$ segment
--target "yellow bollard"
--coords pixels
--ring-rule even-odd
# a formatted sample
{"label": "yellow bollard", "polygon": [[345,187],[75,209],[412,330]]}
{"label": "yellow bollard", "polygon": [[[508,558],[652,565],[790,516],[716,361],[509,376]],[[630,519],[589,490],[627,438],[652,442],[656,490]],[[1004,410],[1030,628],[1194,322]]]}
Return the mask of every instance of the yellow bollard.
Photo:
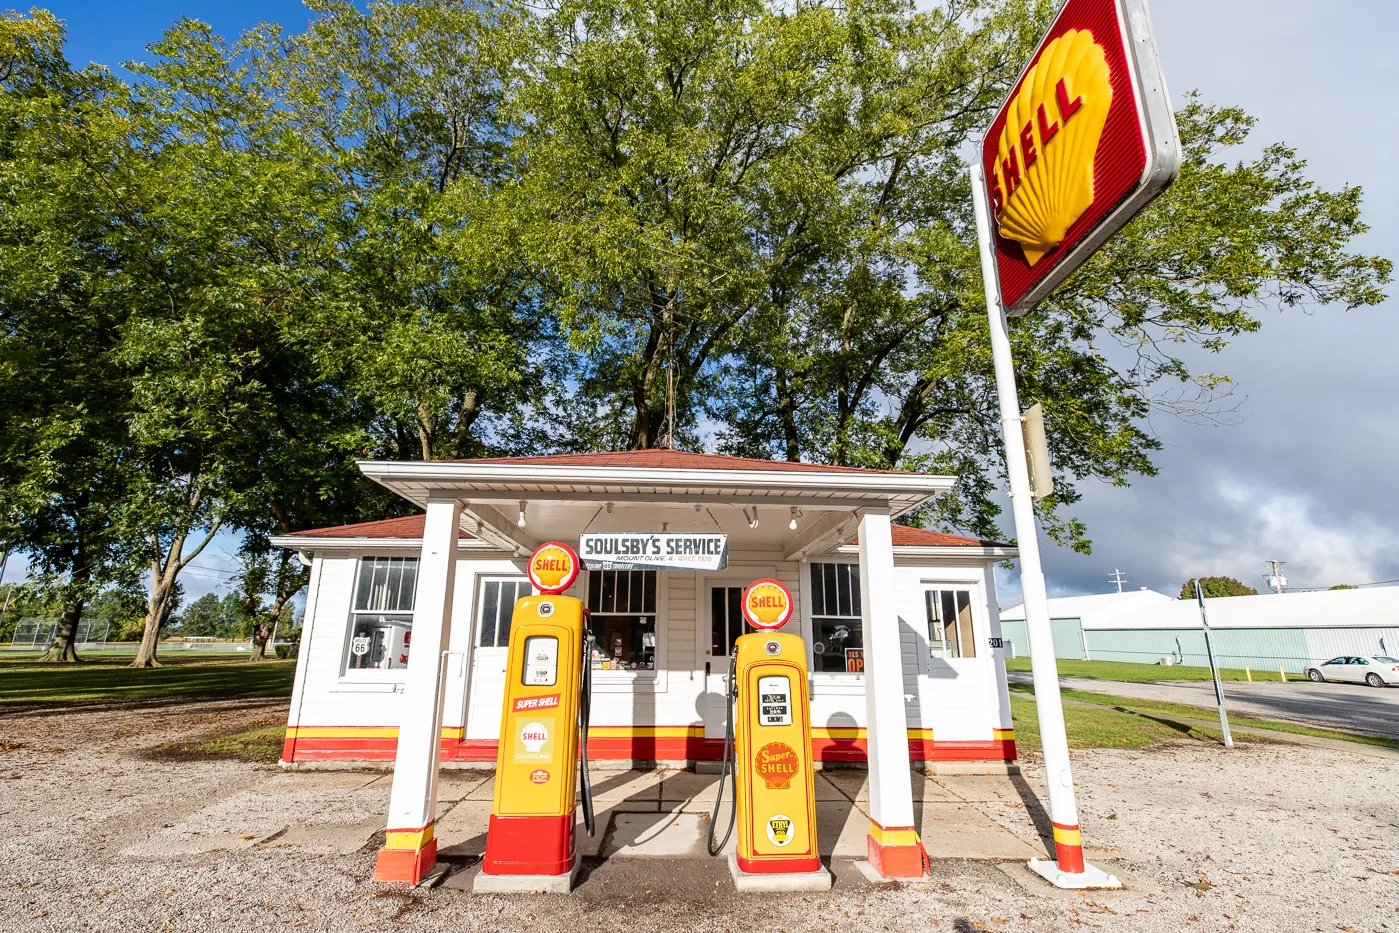
{"label": "yellow bollard", "polygon": [[1250,668],[1246,665],[1246,677],[1248,682],[1252,682],[1251,672]]}
{"label": "yellow bollard", "polygon": [[1278,671],[1280,671],[1281,681],[1285,684],[1287,681],[1285,670],[1281,665]]}

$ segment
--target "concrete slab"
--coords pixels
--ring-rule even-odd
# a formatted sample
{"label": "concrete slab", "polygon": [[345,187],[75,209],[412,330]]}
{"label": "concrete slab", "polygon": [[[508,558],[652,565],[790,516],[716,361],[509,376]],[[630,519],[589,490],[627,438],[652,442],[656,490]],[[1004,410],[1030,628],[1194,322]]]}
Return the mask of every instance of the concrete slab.
{"label": "concrete slab", "polygon": [[643,857],[696,858],[707,857],[707,838],[709,821],[698,814],[686,813],[666,813],[650,814],[619,812],[613,816],[602,854],[609,857]]}
{"label": "concrete slab", "polygon": [[1027,859],[1046,855],[1041,847],[1033,846],[994,821],[973,804],[927,801],[922,804],[919,833],[930,858],[981,859]]}
{"label": "concrete slab", "polygon": [[494,793],[494,773],[491,773],[484,781],[470,790],[462,799],[470,801],[492,801]]}
{"label": "concrete slab", "polygon": [[818,850],[821,855],[830,858],[864,858],[867,854],[867,839],[869,828],[869,818],[866,813],[848,801],[844,801],[844,806],[834,802],[822,802],[818,800],[816,811],[817,822]]}
{"label": "concrete slab", "polygon": [[470,793],[485,784],[489,784],[493,787],[493,774],[489,773],[454,772],[439,775],[437,794],[437,799],[442,802],[456,802],[467,798]]}
{"label": "concrete slab", "polygon": [[[941,792],[967,802],[1022,802],[1022,796],[1017,787],[1027,787],[1024,778],[1007,775],[941,775],[930,781]],[[1029,790],[1038,796],[1044,795],[1044,788],[1030,785]]]}
{"label": "concrete slab", "polygon": [[653,803],[652,809],[659,809],[660,797],[660,787],[663,777],[668,772],[656,771],[620,771],[616,772],[590,772],[594,801],[613,804],[625,801]]}
{"label": "concrete slab", "polygon": [[580,857],[598,857],[607,839],[611,822],[615,812],[612,808],[600,805],[594,809],[595,825],[595,832],[593,836],[588,835],[581,806],[575,810],[575,844]]}
{"label": "concrete slab", "polygon": [[309,789],[359,789],[375,782],[385,776],[379,773],[359,771],[307,771],[279,772],[271,775],[265,780],[259,783],[256,788],[257,792],[272,793]]}
{"label": "concrete slab", "polygon": [[868,773],[864,771],[820,771],[818,777],[818,781],[823,779],[829,782],[847,799],[863,803],[868,802]]}
{"label": "concrete slab", "polygon": [[479,869],[471,880],[473,893],[512,893],[567,894],[571,892],[581,869],[582,864],[581,859],[576,859],[571,873],[560,875],[489,875]]}
{"label": "concrete slab", "polygon": [[[712,803],[719,780],[718,774],[702,774],[686,771],[665,772],[660,785],[660,798],[662,803],[667,805],[688,802],[698,798],[706,799]],[[729,794],[732,783],[731,778],[726,781],[725,796]]]}
{"label": "concrete slab", "polygon": [[796,873],[748,873],[739,869],[736,856],[730,856],[729,861],[730,874],[738,891],[742,893],[821,892],[829,891],[833,884],[833,877],[828,869],[823,866],[816,871]]}
{"label": "concrete slab", "polygon": [[324,854],[347,855],[363,849],[377,833],[385,828],[385,818],[380,816],[349,824],[326,824],[294,825],[285,832],[263,843],[268,848],[294,847],[311,854]]}
{"label": "concrete slab", "polygon": [[478,856],[484,853],[491,806],[489,801],[463,800],[444,813],[439,815],[435,831],[440,853],[445,856]]}
{"label": "concrete slab", "polygon": [[814,784],[815,798],[818,804],[824,801],[841,801],[848,802],[849,798],[842,789],[827,779],[828,772],[818,771],[815,773]]}

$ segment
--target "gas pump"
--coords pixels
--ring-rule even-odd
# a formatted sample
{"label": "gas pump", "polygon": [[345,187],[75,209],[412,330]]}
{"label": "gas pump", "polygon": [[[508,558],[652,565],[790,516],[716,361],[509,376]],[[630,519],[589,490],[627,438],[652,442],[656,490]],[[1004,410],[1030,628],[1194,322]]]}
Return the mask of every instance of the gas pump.
{"label": "gas pump", "polygon": [[[737,826],[736,850],[730,859],[730,871],[739,890],[825,890],[831,886],[832,876],[821,864],[818,848],[812,763],[806,646],[800,636],[776,631],[789,620],[794,605],[790,592],[777,580],[763,579],[753,582],[743,593],[743,613],[749,624],[760,631],[736,638],[730,671],[724,762],[710,828],[709,853],[717,856]],[[735,783],[728,830],[717,845],[715,835],[722,807],[724,783],[731,772]]]}
{"label": "gas pump", "polygon": [[550,542],[538,548],[530,558],[528,577],[541,594],[517,599],[512,616],[494,795],[482,868],[473,885],[476,891],[515,891],[568,892],[580,864],[576,851],[574,801],[579,782],[585,826],[591,837],[595,830],[587,756],[587,731],[590,712],[591,679],[586,611],[580,599],[559,595],[575,582],[580,562],[568,546]]}

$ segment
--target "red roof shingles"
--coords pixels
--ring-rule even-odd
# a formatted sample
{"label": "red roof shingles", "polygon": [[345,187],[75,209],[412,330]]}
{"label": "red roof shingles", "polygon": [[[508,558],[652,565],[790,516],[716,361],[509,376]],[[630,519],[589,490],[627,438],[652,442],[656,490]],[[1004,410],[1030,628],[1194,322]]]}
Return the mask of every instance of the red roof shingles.
{"label": "red roof shingles", "polygon": [[511,464],[553,466],[641,468],[648,469],[756,470],[786,472],[831,472],[865,474],[899,473],[904,471],[870,469],[854,467],[738,457],[664,449],[469,459],[449,462],[472,464]]}
{"label": "red roof shingles", "polygon": [[[295,532],[290,536],[321,539],[332,538],[422,539],[426,516],[418,515]],[[894,524],[891,529],[894,546],[979,547],[1010,547],[999,543]],[[460,538],[471,538],[469,534],[462,532]]]}
{"label": "red roof shingles", "polygon": [[[295,537],[322,538],[371,538],[394,539],[421,539],[424,532],[425,518],[423,514],[317,529],[311,529],[290,533]],[[462,531],[459,537],[464,539],[472,536]]]}
{"label": "red roof shingles", "polygon": [[917,528],[896,524],[890,526],[893,546],[965,547],[1002,548],[1010,548],[1010,545],[993,541]]}

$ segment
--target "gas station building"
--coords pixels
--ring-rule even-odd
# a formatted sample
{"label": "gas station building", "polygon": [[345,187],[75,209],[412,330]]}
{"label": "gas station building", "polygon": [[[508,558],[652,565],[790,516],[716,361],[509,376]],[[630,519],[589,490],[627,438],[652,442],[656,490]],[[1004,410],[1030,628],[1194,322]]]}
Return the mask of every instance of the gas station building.
{"label": "gas station building", "polygon": [[[311,557],[309,598],[282,758],[286,765],[395,762],[387,835],[376,878],[418,882],[435,862],[435,789],[439,767],[493,767],[499,751],[512,606],[533,591],[525,572],[532,551],[552,540],[578,549],[583,566],[567,595],[580,599],[589,612],[591,696],[588,760],[597,768],[692,767],[724,756],[730,651],[747,629],[740,607],[745,586],[766,577],[785,585],[795,605],[785,632],[799,636],[807,652],[812,767],[866,764],[870,773],[869,860],[885,877],[922,874],[922,847],[914,826],[910,768],[1003,771],[1016,756],[993,574],[994,563],[1017,555],[1007,545],[902,526],[892,521],[951,489],[954,477],[653,450],[454,461],[360,463],[363,474],[424,509],[422,515],[301,532],[273,540]],[[624,549],[656,542],[682,551],[669,568]],[[590,535],[623,540],[621,552],[590,558],[584,544]],[[724,554],[699,553],[720,540]]]}
{"label": "gas station building", "polygon": [[[867,751],[866,678],[878,661],[865,648],[871,626],[898,636],[894,667],[875,675],[886,685],[898,684],[911,763],[984,762],[993,768],[1016,757],[1003,664],[992,566],[1016,553],[1006,545],[887,523],[951,487],[951,477],[656,451],[408,463],[364,463],[363,473],[424,508],[445,500],[460,509],[447,653],[441,660],[440,761],[449,766],[492,766],[496,759],[511,605],[528,593],[524,562],[540,540],[576,543],[581,532],[717,532],[729,536],[726,570],[609,571],[585,569],[571,591],[588,605],[601,656],[595,656],[590,757],[598,767],[685,766],[721,757],[726,655],[743,626],[737,603],[743,587],[760,576],[780,579],[797,598],[797,627],[809,648],[814,759],[819,762],[864,762]],[[275,540],[312,556],[312,575],[283,759],[287,763],[392,761],[404,715],[415,612],[426,581],[419,572],[425,515],[299,532]],[[861,600],[859,529],[867,513],[884,520],[889,544],[871,557],[889,580],[872,614]]]}

